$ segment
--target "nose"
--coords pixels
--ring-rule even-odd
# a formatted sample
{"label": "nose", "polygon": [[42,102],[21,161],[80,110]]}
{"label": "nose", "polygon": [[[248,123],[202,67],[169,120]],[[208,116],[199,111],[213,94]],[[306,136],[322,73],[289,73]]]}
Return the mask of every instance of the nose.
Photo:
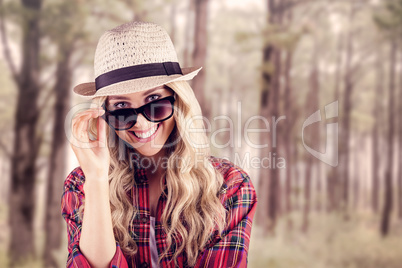
{"label": "nose", "polygon": [[152,127],[151,126],[152,122],[148,121],[142,114],[139,114],[137,117],[137,121],[135,125],[134,126],[135,130],[133,131],[137,130],[141,131],[142,130],[147,130]]}

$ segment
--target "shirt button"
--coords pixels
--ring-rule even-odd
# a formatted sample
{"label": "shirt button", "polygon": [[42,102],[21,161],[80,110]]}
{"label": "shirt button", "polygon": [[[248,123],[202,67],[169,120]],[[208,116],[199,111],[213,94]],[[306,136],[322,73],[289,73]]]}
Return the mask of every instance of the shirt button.
{"label": "shirt button", "polygon": [[150,265],[146,262],[143,263],[139,266],[142,268],[148,268],[149,266]]}
{"label": "shirt button", "polygon": [[146,217],[142,217],[141,220],[142,223],[147,223],[148,222],[148,218]]}

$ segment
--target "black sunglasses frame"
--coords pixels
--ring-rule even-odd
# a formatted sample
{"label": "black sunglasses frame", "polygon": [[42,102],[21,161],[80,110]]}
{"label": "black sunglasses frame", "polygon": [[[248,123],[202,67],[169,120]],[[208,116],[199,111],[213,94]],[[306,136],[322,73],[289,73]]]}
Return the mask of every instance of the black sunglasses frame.
{"label": "black sunglasses frame", "polygon": [[[105,111],[105,112],[101,117],[107,122],[109,126],[116,130],[127,130],[131,128],[137,123],[137,118],[140,113],[141,114],[149,121],[151,122],[158,123],[166,120],[170,118],[171,118],[174,113],[175,94],[173,95],[150,102],[140,107],[133,109],[135,108],[127,108],[110,111],[106,110],[106,103],[102,103],[104,104],[102,106]],[[152,120],[144,111],[147,106],[157,103],[164,100],[168,100],[171,104],[172,108],[172,110],[171,114],[167,117],[163,119],[159,120]],[[116,111],[117,111],[121,112],[121,110],[128,111],[128,110],[133,111],[133,115],[137,116],[135,120],[131,120],[131,125],[130,123],[129,127],[123,128],[117,128],[110,124],[107,118],[107,116],[115,116],[112,114]]]}

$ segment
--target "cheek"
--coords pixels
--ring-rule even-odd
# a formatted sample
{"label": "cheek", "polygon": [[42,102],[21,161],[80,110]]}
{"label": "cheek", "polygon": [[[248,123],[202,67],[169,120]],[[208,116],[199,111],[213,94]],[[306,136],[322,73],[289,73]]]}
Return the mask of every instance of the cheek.
{"label": "cheek", "polygon": [[121,139],[127,142],[129,141],[128,133],[125,132],[127,131],[115,131],[116,135]]}
{"label": "cheek", "polygon": [[174,117],[172,117],[167,120],[166,119],[164,126],[165,124],[165,131],[166,131],[169,136],[170,134],[174,128],[176,124],[175,121]]}

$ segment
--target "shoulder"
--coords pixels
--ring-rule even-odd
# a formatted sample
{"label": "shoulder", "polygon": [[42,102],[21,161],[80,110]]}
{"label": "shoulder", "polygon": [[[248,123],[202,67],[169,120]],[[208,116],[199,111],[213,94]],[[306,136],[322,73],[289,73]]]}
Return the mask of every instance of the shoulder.
{"label": "shoulder", "polygon": [[82,191],[83,186],[85,181],[85,176],[81,168],[82,167],[77,167],[71,171],[66,178],[64,182],[64,191]]}
{"label": "shoulder", "polygon": [[61,209],[63,217],[67,220],[67,222],[73,221],[79,223],[81,219],[80,218],[79,210],[83,203],[84,198],[84,194],[83,187],[85,179],[84,173],[80,167],[77,167],[70,172],[64,181],[64,185],[63,192],[61,200]]}
{"label": "shoulder", "polygon": [[222,186],[221,193],[225,193],[226,195],[230,195],[240,191],[248,193],[251,199],[255,199],[256,195],[254,187],[250,178],[248,174],[240,167],[227,159],[214,157],[215,156],[210,156],[209,159],[215,169],[219,171],[222,175],[224,179],[224,182]]}

